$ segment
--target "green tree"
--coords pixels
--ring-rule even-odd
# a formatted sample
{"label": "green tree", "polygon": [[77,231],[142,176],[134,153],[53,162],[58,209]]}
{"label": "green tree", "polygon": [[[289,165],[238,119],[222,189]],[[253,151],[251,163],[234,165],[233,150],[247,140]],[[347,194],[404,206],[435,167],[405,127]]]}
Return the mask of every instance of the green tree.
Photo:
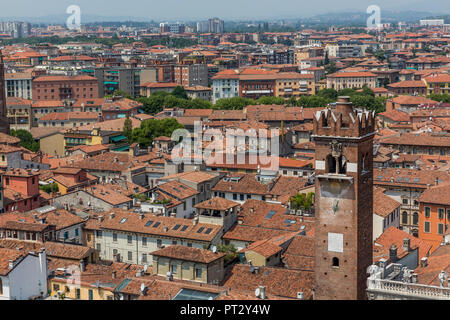
{"label": "green tree", "polygon": [[188,98],[187,94],[183,86],[178,86],[174,88],[174,90],[170,93],[174,96],[178,98],[184,99],[188,99]]}
{"label": "green tree", "polygon": [[10,131],[10,135],[19,138],[21,142],[20,143],[21,146],[33,152],[37,152],[39,150],[40,146],[39,142],[36,142],[32,136],[31,133],[25,130],[21,129],[17,130],[11,129]]}
{"label": "green tree", "polygon": [[39,186],[39,189],[49,194],[55,193],[59,191],[59,187],[57,183],[52,183],[50,184]]}
{"label": "green tree", "polygon": [[129,99],[133,99],[133,97],[127,92],[123,90],[118,89],[113,92],[114,93],[106,96],[104,97],[108,98],[112,98],[114,96],[120,96]]}
{"label": "green tree", "polygon": [[330,74],[334,73],[338,71],[338,67],[337,69],[336,64],[334,61],[332,61],[327,65],[325,66],[325,70],[326,74]]}
{"label": "green tree", "polygon": [[313,205],[314,201],[314,194],[315,193],[311,192],[307,194],[301,193],[299,193],[294,196],[290,198],[290,203],[291,209],[296,210],[302,210],[309,211]]}
{"label": "green tree", "polygon": [[429,97],[430,99],[435,101],[447,103],[450,103],[450,94],[441,94],[431,93]]}
{"label": "green tree", "polygon": [[147,148],[152,145],[153,139],[160,136],[164,136],[171,137],[174,130],[184,128],[184,126],[178,123],[176,119],[172,118],[168,118],[160,120],[152,119],[146,120],[141,123],[140,127],[136,128],[132,131],[131,139],[131,143],[135,142],[139,143],[140,147]]}
{"label": "green tree", "polygon": [[330,63],[329,57],[328,50],[326,50],[325,55],[325,57],[324,64],[327,65]]}
{"label": "green tree", "polygon": [[129,116],[128,114],[124,122],[123,129],[123,134],[126,138],[127,136],[128,141],[130,141],[132,134],[132,122]]}
{"label": "green tree", "polygon": [[225,253],[224,261],[225,263],[226,264],[233,261],[233,260],[237,258],[237,250],[233,244],[228,244],[230,245],[220,245],[217,247],[217,251],[220,252]]}
{"label": "green tree", "polygon": [[328,99],[332,101],[334,101],[336,100],[338,96],[338,92],[334,89],[330,88],[327,88],[320,90],[317,92],[317,96],[324,97],[322,98]]}
{"label": "green tree", "polygon": [[241,110],[245,107],[249,105],[253,105],[257,104],[255,100],[247,98],[239,97],[232,97],[234,98],[219,99],[214,106],[215,109],[224,110]]}
{"label": "green tree", "polygon": [[264,97],[260,97],[256,102],[257,104],[262,105],[271,105],[273,104],[282,105],[286,104],[286,100],[285,99],[281,97],[267,96],[262,96]]}

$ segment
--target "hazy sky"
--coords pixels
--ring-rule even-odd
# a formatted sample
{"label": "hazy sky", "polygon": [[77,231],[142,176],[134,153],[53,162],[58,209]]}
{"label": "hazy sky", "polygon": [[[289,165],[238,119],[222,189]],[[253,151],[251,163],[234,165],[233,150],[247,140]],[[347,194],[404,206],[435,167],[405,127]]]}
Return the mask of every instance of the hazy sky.
{"label": "hazy sky", "polygon": [[7,5],[1,6],[0,17],[36,17],[52,15],[65,15],[66,8],[70,5],[75,4],[80,6],[83,15],[114,16],[145,17],[149,20],[178,19],[196,19],[217,16],[224,19],[254,18],[303,17],[321,13],[351,11],[364,11],[370,5],[375,4],[387,10],[402,10],[431,11],[443,13],[450,13],[450,0],[444,0],[312,0],[184,0],[45,0],[0,0],[0,4],[7,1]]}

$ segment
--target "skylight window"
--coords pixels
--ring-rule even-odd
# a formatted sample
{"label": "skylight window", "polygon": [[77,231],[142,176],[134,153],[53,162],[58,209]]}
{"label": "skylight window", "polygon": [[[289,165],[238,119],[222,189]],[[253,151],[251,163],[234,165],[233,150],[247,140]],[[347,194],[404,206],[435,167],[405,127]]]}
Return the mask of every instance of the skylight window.
{"label": "skylight window", "polygon": [[154,222],[151,220],[149,221],[144,225],[147,227],[148,227]]}
{"label": "skylight window", "polygon": [[179,229],[181,225],[179,224],[178,224],[174,226],[173,230],[178,230]]}
{"label": "skylight window", "polygon": [[208,234],[210,234],[212,230],[212,228],[208,228],[205,233]]}
{"label": "skylight window", "polygon": [[189,227],[186,225],[184,225],[181,229],[180,231],[184,231]]}
{"label": "skylight window", "polygon": [[275,215],[276,211],[274,210],[270,210],[270,211],[265,217],[265,219],[270,219]]}
{"label": "skylight window", "polygon": [[160,222],[156,222],[153,226],[153,228],[155,228],[159,226],[160,224]]}
{"label": "skylight window", "polygon": [[198,229],[197,233],[199,233],[204,232],[202,231],[206,228],[202,227]]}
{"label": "skylight window", "polygon": [[126,222],[127,220],[127,218],[123,218],[120,222],[122,224]]}

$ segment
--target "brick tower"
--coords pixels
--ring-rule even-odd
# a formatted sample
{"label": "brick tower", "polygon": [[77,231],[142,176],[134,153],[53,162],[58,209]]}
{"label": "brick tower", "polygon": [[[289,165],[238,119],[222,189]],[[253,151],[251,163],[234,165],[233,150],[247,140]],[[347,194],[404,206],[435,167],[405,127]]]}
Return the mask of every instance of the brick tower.
{"label": "brick tower", "polygon": [[6,101],[5,82],[4,78],[4,74],[5,70],[4,69],[3,56],[1,50],[0,52],[0,132],[1,132],[9,134],[9,122],[7,118]]}
{"label": "brick tower", "polygon": [[373,182],[372,159],[373,137],[375,133],[375,124],[374,113],[365,111],[358,112],[354,110],[349,97],[339,97],[336,106],[333,110],[328,109],[317,112],[314,118],[313,138],[316,146],[315,156],[316,160],[315,172],[316,216],[315,239],[315,299],[324,300],[345,300],[366,299],[366,292],[367,268],[372,264],[373,200],[372,190]]}

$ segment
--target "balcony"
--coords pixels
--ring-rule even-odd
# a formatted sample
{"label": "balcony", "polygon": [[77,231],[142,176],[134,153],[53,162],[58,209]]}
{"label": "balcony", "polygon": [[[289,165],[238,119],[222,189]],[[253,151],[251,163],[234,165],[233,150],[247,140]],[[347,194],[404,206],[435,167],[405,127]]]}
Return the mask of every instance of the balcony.
{"label": "balcony", "polygon": [[431,286],[415,283],[408,283],[402,282],[383,279],[370,279],[366,282],[368,283],[367,292],[374,294],[385,295],[386,298],[395,296],[399,299],[406,299],[410,300],[415,299],[446,300],[450,300],[450,287],[443,287]]}

